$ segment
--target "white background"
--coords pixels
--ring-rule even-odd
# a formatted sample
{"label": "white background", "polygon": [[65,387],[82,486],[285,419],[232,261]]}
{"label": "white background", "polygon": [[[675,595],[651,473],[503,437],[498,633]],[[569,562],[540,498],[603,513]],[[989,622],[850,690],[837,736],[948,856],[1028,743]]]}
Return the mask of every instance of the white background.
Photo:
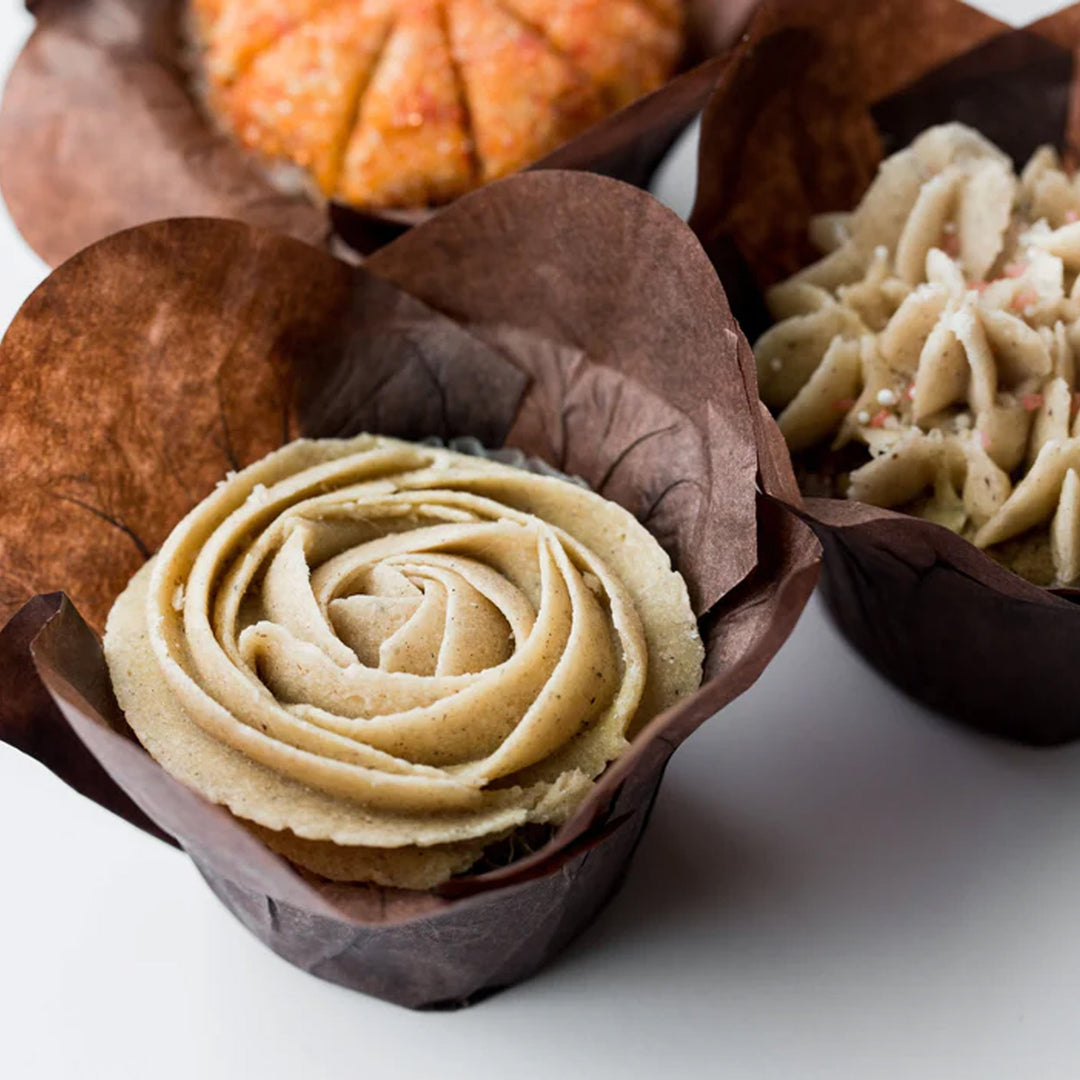
{"label": "white background", "polygon": [[[0,1075],[11,1080],[94,1079],[429,1077],[499,1078],[709,1076],[751,1080],[1075,1080],[1080,1074],[1080,748],[1043,753],[1009,748],[956,730],[903,699],[853,656],[814,601],[794,636],[757,687],[693,737],[676,756],[628,885],[595,926],[564,957],[532,981],[462,1014],[415,1014],[338,989],[295,970],[263,948],[216,902],[186,859],[81,799],[28,759],[0,745]],[[0,221],[0,324],[5,325],[45,270],[4,217]],[[685,143],[658,183],[661,196],[687,210],[693,186],[693,148]],[[10,0],[0,12],[0,67],[6,72],[31,22]],[[1054,3],[998,0],[985,8],[1020,23],[1055,9]]]}

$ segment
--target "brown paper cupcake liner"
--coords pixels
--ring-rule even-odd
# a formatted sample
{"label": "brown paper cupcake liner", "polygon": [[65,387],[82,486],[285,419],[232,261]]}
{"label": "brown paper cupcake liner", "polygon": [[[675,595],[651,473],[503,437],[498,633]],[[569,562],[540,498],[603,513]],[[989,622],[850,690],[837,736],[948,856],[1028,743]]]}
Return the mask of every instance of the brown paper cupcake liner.
{"label": "brown paper cupcake liner", "polygon": [[[183,0],[27,0],[38,25],[10,75],[0,111],[0,188],[17,227],[39,256],[54,266],[105,235],[143,223],[178,216],[217,216],[240,220],[320,245],[342,240],[359,253],[368,253],[433,214],[428,210],[363,212],[341,205],[319,206],[302,194],[285,194],[271,183],[260,163],[207,121],[193,91],[181,30]],[[584,170],[610,175],[645,187],[672,142],[704,105],[716,82],[724,53],[743,23],[755,0],[690,0],[686,69],[658,91],[624,109],[546,157],[535,168]]]}
{"label": "brown paper cupcake liner", "polygon": [[[1056,144],[1075,165],[1080,144],[1076,51],[1080,46],[1080,4],[1018,32],[955,0],[768,0],[758,10],[704,115],[698,199],[690,222],[715,264],[740,325],[752,340],[769,324],[762,291],[814,260],[807,239],[807,221],[816,212],[854,208],[883,160],[933,124],[956,120],[976,128],[1014,157],[1020,167],[1041,143]],[[911,695],[955,720],[992,734],[1040,746],[1080,738],[1080,666],[1080,608],[1071,589],[1054,592],[1031,586],[965,541],[929,522],[850,502],[809,499],[805,516],[825,549],[825,592],[830,609],[846,636],[878,670]]]}
{"label": "brown paper cupcake liner", "polygon": [[[348,986],[412,1007],[459,1006],[521,980],[548,960],[588,923],[622,881],[670,754],[692,731],[753,683],[789,633],[816,581],[821,550],[807,526],[773,502],[799,498],[779,431],[757,401],[753,357],[735,327],[715,273],[690,230],[648,195],[619,182],[582,173],[535,171],[469,195],[355,268],[299,241],[237,223],[189,218],[143,226],[101,241],[56,270],[24,305],[0,347],[0,619],[12,618],[0,638],[0,737],[41,760],[68,784],[132,822],[183,846],[224,903],[264,942],[294,964]],[[297,436],[344,436],[364,430],[413,439],[469,436],[540,459],[632,510],[665,546],[688,583],[707,649],[704,686],[646,726],[554,839],[524,859],[452,880],[433,893],[334,885],[300,873],[269,851],[232,817],[173,780],[133,740],[113,697],[97,635],[114,598],[177,521],[225,475]]]}

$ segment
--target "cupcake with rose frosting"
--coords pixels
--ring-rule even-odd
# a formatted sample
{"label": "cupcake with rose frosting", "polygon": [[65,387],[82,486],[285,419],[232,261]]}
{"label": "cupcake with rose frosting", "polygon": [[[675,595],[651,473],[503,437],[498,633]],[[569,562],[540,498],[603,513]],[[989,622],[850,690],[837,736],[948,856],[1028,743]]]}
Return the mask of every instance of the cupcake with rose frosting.
{"label": "cupcake with rose frosting", "polygon": [[443,449],[365,435],[349,440],[300,440],[227,478],[176,527],[157,555],[137,573],[110,613],[104,646],[116,695],[136,736],[167,772],[230,811],[278,853],[322,878],[424,889],[470,869],[493,847],[531,826],[558,826],[645,723],[700,685],[703,649],[684,582],[657,541],[624,509],[570,481]]}

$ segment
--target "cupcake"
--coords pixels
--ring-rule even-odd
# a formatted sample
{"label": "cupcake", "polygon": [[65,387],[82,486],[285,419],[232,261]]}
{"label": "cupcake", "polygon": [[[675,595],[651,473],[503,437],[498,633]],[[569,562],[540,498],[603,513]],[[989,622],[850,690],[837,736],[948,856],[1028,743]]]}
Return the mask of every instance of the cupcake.
{"label": "cupcake", "polygon": [[171,0],[154,4],[92,0],[75,6],[50,0],[32,5],[37,28],[12,70],[0,110],[0,185],[11,216],[27,241],[52,266],[108,233],[177,215],[236,218],[341,252],[367,254],[466,192],[527,167],[583,169],[646,186],[669,147],[704,104],[753,0],[511,0]]}
{"label": "cupcake", "polygon": [[[1080,614],[1069,598],[1080,574],[1076,433],[1076,216],[1080,209],[1069,165],[1075,143],[1068,105],[1074,86],[1075,8],[1018,33],[954,0],[859,5],[773,1],[761,7],[704,118],[701,185],[692,223],[717,266],[742,327],[755,343],[762,398],[778,418],[807,498],[804,511],[826,549],[826,598],[844,633],[874,665],[907,692],[952,718],[987,732],[1039,745],[1065,742],[1080,735],[1072,703],[1080,690],[1071,656],[1080,634]],[[750,119],[738,126],[729,119],[737,101]]]}
{"label": "cupcake", "polygon": [[[1040,147],[1017,177],[1009,158],[971,128],[955,124],[934,127],[882,163],[877,177],[853,213],[820,215],[810,221],[810,233],[825,250],[822,259],[768,290],[765,298],[778,322],[755,345],[762,398],[778,412],[778,424],[794,454],[827,448],[835,455],[862,447],[862,464],[848,459],[826,481],[851,499],[910,513],[951,529],[1037,585],[1073,586],[1080,580],[1080,453],[1075,343],[1080,343],[1080,190],[1064,170],[1054,147]],[[803,488],[819,486],[811,465]]]}
{"label": "cupcake", "polygon": [[7,391],[0,402],[0,540],[4,555],[0,674],[18,692],[0,696],[0,738],[40,759],[75,789],[188,853],[217,896],[261,940],[292,963],[334,982],[412,1007],[461,1006],[528,977],[587,926],[622,882],[673,749],[757,679],[794,624],[816,580],[820,550],[809,529],[769,498],[799,498],[777,428],[756,406],[752,353],[736,331],[714,271],[689,229],[645,193],[586,173],[518,175],[467,196],[356,267],[300,242],[234,222],[182,218],[126,231],[91,247],[53,273],[23,307],[0,347]]}
{"label": "cupcake", "polygon": [[510,0],[357,0],[332,4],[292,0],[193,3],[198,75],[205,83],[209,106],[227,132],[266,160],[294,164],[317,192],[353,206],[410,208],[437,205],[534,162],[616,110],[663,85],[673,73],[682,51],[683,0]]}
{"label": "cupcake", "polygon": [[274,851],[327,879],[425,890],[469,869],[494,845],[530,827],[564,824],[639,729],[700,686],[703,651],[686,586],[655,539],[623,508],[562,479],[448,451],[363,434],[351,440],[297,440],[227,479],[189,513],[118,598],[109,615],[103,647],[119,704],[138,739],[172,776],[234,814]]}

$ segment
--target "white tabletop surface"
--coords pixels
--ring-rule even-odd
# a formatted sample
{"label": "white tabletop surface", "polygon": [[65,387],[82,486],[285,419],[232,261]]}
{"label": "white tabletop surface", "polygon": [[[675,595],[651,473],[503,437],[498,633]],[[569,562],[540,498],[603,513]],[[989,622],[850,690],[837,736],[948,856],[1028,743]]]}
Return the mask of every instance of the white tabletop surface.
{"label": "white tabletop surface", "polygon": [[[868,670],[839,639],[816,600],[763,680],[677,753],[627,887],[584,938],[538,978],[470,1010],[454,1014],[416,1014],[344,991],[295,970],[263,948],[214,899],[185,858],[81,799],[28,759],[0,745],[0,1075],[11,1080],[226,1078],[494,1078],[722,1076],[731,1080],[1075,1080],[1080,1074],[1080,749],[1032,753],[957,731],[906,700]],[[0,323],[5,325],[45,270],[0,217]],[[693,150],[684,144],[658,183],[660,195],[686,210],[692,193]],[[31,21],[9,0],[0,11],[0,68],[7,70]],[[1020,23],[1058,7],[1055,2],[998,0],[983,7]]]}

